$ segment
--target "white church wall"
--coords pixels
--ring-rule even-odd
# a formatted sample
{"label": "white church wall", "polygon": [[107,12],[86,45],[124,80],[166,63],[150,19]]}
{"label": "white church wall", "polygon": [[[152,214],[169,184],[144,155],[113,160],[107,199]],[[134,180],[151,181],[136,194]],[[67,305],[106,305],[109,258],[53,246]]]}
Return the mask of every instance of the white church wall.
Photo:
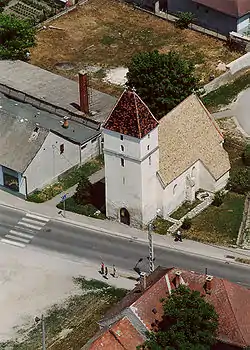
{"label": "white church wall", "polygon": [[187,192],[187,180],[186,180],[188,176],[194,180],[195,184],[195,191],[198,191],[199,187],[199,163],[198,161],[190,167],[185,171],[177,178],[170,183],[163,191],[163,217],[167,217],[171,213],[177,209],[186,199]]}
{"label": "white church wall", "polygon": [[159,192],[157,187],[158,183],[158,178],[157,180],[156,173],[159,168],[159,150],[157,149],[145,159],[142,163],[142,214],[143,224],[146,224],[156,217],[156,213],[158,206],[158,202],[159,202],[158,198]]}
{"label": "white church wall", "polygon": [[121,156],[125,155],[132,158],[137,159],[141,158],[140,157],[140,150],[141,152],[140,144],[140,140],[134,137],[124,135],[105,129],[104,131],[103,129],[104,141],[104,148],[109,151],[114,152],[121,155]]}
{"label": "white church wall", "polygon": [[156,128],[153,130],[143,138],[140,141],[140,158],[142,159],[158,147],[158,128]]}
{"label": "white church wall", "polygon": [[215,184],[215,192],[219,191],[226,187],[227,183],[229,179],[229,171],[226,173],[217,180]]}

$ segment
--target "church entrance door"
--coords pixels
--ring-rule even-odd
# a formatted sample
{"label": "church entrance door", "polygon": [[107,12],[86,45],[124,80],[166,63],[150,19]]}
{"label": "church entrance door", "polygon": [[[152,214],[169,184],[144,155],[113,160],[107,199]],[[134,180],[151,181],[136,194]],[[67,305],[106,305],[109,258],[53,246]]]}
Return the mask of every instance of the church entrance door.
{"label": "church entrance door", "polygon": [[127,209],[125,208],[121,208],[120,211],[120,219],[121,223],[123,223],[127,225],[130,225],[130,215]]}

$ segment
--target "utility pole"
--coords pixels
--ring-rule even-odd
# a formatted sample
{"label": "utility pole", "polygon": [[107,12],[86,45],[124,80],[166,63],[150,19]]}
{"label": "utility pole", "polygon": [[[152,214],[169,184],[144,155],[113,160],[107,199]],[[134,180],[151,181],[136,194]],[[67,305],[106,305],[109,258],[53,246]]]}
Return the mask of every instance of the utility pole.
{"label": "utility pole", "polygon": [[46,335],[45,330],[45,322],[44,315],[41,315],[41,318],[37,317],[35,317],[35,321],[36,323],[41,322],[42,334],[42,350],[46,350],[45,335]]}
{"label": "utility pole", "polygon": [[149,270],[151,274],[154,270],[154,250],[153,246],[152,231],[152,225],[153,224],[149,223],[148,228],[148,235],[149,251]]}

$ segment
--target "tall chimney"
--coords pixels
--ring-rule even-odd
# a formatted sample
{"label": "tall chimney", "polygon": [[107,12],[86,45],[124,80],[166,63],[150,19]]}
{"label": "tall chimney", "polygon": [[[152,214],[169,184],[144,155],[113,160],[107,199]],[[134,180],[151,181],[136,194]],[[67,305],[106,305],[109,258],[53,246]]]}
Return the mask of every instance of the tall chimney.
{"label": "tall chimney", "polygon": [[141,280],[141,286],[143,291],[145,291],[147,286],[147,276],[145,272],[141,272],[141,276],[140,274]]}
{"label": "tall chimney", "polygon": [[90,113],[89,112],[89,108],[88,93],[88,80],[87,73],[83,71],[80,71],[79,74],[79,85],[80,103],[80,110],[86,114]]}
{"label": "tall chimney", "polygon": [[213,276],[208,275],[207,277],[206,275],[205,289],[206,293],[210,294],[212,290],[212,284]]}
{"label": "tall chimney", "polygon": [[180,286],[181,282],[181,271],[176,271],[175,276],[176,274],[175,281],[175,287],[178,288]]}

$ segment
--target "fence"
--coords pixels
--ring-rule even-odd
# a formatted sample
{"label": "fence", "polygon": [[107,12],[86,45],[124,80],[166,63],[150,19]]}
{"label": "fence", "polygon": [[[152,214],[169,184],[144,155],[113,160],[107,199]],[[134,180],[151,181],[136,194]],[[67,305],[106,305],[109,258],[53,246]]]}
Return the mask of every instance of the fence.
{"label": "fence", "polygon": [[249,193],[246,197],[244,207],[243,215],[242,220],[238,234],[237,241],[236,243],[239,247],[239,245],[243,245],[248,243],[249,235],[248,237],[249,233],[248,231],[250,228],[250,195]]}

